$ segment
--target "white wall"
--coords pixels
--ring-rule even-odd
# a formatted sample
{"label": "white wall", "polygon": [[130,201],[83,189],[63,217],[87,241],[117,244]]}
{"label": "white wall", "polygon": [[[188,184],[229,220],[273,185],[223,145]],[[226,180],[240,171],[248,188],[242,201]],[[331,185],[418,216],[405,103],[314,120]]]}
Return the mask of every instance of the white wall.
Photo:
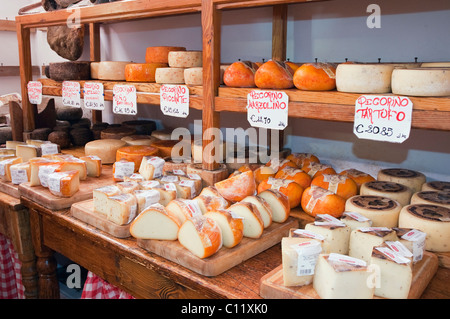
{"label": "white wall", "polygon": [[[425,2],[421,0],[332,0],[321,2],[311,2],[289,6],[287,56],[291,61],[308,62],[315,60],[339,62],[345,59],[367,62],[379,61],[388,62],[414,61],[415,56],[420,61],[450,61],[450,2],[446,0],[430,0]],[[394,144],[363,140],[359,140],[352,134],[352,124],[290,118],[286,135],[286,146],[297,152],[313,152],[325,161],[332,163],[339,170],[351,166],[360,167],[374,174],[381,167],[403,167],[423,171],[431,179],[450,180],[450,133],[430,130],[413,130],[409,139],[402,144]],[[193,50],[202,48],[200,14],[189,14],[180,16],[166,17],[104,25],[101,28],[101,60],[116,60],[145,61],[145,47],[159,45],[181,45]],[[224,11],[222,16],[221,61],[227,63],[240,59],[258,60],[271,58],[271,29],[272,9],[268,7]],[[194,129],[194,120],[201,120],[201,111],[191,110],[187,121],[162,116],[158,106],[138,105],[138,118],[153,118],[162,126],[176,127],[182,126]],[[33,65],[62,60],[46,45],[45,32],[39,31],[32,37]],[[249,127],[244,114],[222,112],[221,123],[223,127]],[[381,29],[370,29],[365,22],[370,14],[365,11],[370,3],[378,4],[381,9]],[[1,47],[1,57],[14,59],[15,37],[1,32],[1,38],[8,37],[8,44]],[[130,118],[125,116],[116,116],[105,110],[103,118],[109,122],[120,122]],[[0,8],[13,6],[12,1],[7,4],[1,3]],[[82,59],[88,59],[88,45]],[[0,78],[0,89],[6,81]],[[20,4],[33,1],[16,1]]]}

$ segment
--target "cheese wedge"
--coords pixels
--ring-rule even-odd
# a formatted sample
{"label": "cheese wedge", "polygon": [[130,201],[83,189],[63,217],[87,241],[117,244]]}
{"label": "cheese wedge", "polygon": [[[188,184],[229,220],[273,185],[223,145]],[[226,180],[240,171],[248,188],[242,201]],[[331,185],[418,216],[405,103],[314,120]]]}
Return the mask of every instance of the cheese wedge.
{"label": "cheese wedge", "polygon": [[72,197],[75,193],[79,191],[80,184],[80,180],[79,176],[80,174],[78,170],[70,170],[72,171],[56,172],[52,173],[48,175],[48,188],[51,193],[56,196],[63,197]]}
{"label": "cheese wedge", "polygon": [[265,228],[269,227],[272,223],[272,208],[264,198],[256,195],[252,195],[254,196],[249,196],[243,199],[241,202],[248,202],[254,204],[255,206],[258,210],[263,220],[264,225],[264,229]]}
{"label": "cheese wedge", "polygon": [[422,260],[425,247],[426,237],[426,233],[416,229],[408,228],[393,228],[397,235],[398,241],[404,245],[411,252],[413,256],[413,261],[414,263]]}
{"label": "cheese wedge", "polygon": [[196,201],[178,198],[172,200],[167,204],[166,209],[169,214],[174,217],[178,219],[181,226],[186,220],[195,216],[201,216],[202,212]]}
{"label": "cheese wedge", "polygon": [[138,182],[139,186],[140,189],[144,190],[148,189],[152,189],[158,191],[160,195],[160,199],[159,204],[164,205],[162,206],[167,206],[170,201],[176,198],[177,195],[177,191],[175,186],[173,186],[172,190],[171,188],[161,184],[157,181],[153,180],[148,181]]}
{"label": "cheese wedge", "polygon": [[7,159],[0,161],[0,179],[7,182],[11,182],[12,181],[10,168],[11,168],[12,165],[22,163],[22,158],[18,157],[14,158]]}
{"label": "cheese wedge", "polygon": [[79,177],[81,181],[86,180],[87,176],[87,165],[85,161],[75,157],[71,158],[68,158],[62,161],[63,166],[59,169],[62,171],[65,171],[78,170],[80,174],[79,173]]}
{"label": "cheese wedge", "polygon": [[177,240],[179,230],[181,225],[177,219],[169,215],[165,208],[161,205],[155,204],[150,206],[140,213],[130,225],[130,233],[133,237],[141,239],[170,240]]}
{"label": "cheese wedge", "polygon": [[365,262],[369,263],[372,252],[373,247],[381,245],[384,241],[396,241],[398,238],[394,230],[386,227],[369,227],[367,228],[360,228],[351,232],[350,237],[349,246],[349,250],[348,254],[349,256],[364,260]]}
{"label": "cheese wedge", "polygon": [[216,210],[207,212],[204,216],[211,219],[215,220],[218,224],[221,230],[222,235],[223,247],[230,248],[234,247],[240,243],[244,236],[244,229],[243,218],[235,214],[231,211],[224,209],[218,209]]}
{"label": "cheese wedge", "polygon": [[114,185],[107,185],[93,190],[93,200],[94,212],[105,216],[106,217],[108,213],[107,208],[107,199],[110,197],[119,195],[121,192],[118,186]]}
{"label": "cheese wedge", "polygon": [[340,221],[350,227],[351,231],[363,227],[371,227],[372,225],[372,221],[368,218],[358,213],[352,212],[344,212],[342,216],[340,217]]}
{"label": "cheese wedge", "polygon": [[118,225],[125,225],[130,223],[136,217],[137,213],[137,201],[134,195],[130,193],[126,193],[113,196],[107,198],[106,208],[107,212],[107,220],[108,220]]}
{"label": "cheese wedge", "polygon": [[113,177],[114,181],[118,182],[123,181],[125,176],[131,176],[135,171],[135,163],[132,161],[128,161],[124,159],[120,159],[122,160],[116,161],[113,165]]}
{"label": "cheese wedge", "polygon": [[38,168],[38,176],[39,184],[37,185],[40,185],[44,187],[48,187],[48,179],[50,174],[55,172],[59,172],[63,165],[63,163],[61,162],[57,162],[59,163],[55,163],[46,165],[40,165]]}
{"label": "cheese wedge", "polygon": [[156,190],[142,190],[138,189],[133,191],[133,193],[136,198],[137,204],[138,206],[138,210],[137,214],[140,214],[143,210],[152,205],[155,204],[159,203],[160,199],[160,193]]}
{"label": "cheese wedge", "polygon": [[116,185],[119,189],[121,193],[134,193],[134,191],[139,189],[139,185],[138,182],[134,181],[123,181],[125,182],[120,182],[116,183]]}
{"label": "cheese wedge", "polygon": [[95,155],[90,155],[86,156],[81,156],[80,159],[86,163],[87,175],[87,176],[92,177],[100,177],[102,173],[102,162],[101,158]]}
{"label": "cheese wedge", "polygon": [[290,211],[290,206],[288,197],[280,192],[272,189],[268,189],[256,195],[261,198],[262,198],[267,202],[271,209],[272,213],[272,222],[282,223],[286,221],[289,217]]}
{"label": "cheese wedge", "polygon": [[222,209],[226,209],[229,207],[229,203],[224,198],[215,196],[200,195],[192,199],[196,201],[202,213],[202,214],[206,214],[208,212],[217,210]]}
{"label": "cheese wedge", "polygon": [[11,180],[12,184],[18,185],[19,184],[29,182],[31,174],[29,161],[25,163],[21,163],[15,164],[10,166]]}
{"label": "cheese wedge", "polygon": [[144,156],[139,167],[139,173],[145,178],[143,179],[149,180],[160,177],[162,176],[164,164],[165,164],[165,160],[160,157],[154,156]]}
{"label": "cheese wedge", "polygon": [[321,222],[319,217],[315,222],[306,224],[304,229],[320,235],[324,237],[323,248],[323,253],[331,253],[348,254],[351,228],[342,223],[333,223]]}
{"label": "cheese wedge", "polygon": [[33,145],[24,144],[20,144],[16,146],[16,156],[22,158],[23,162],[27,162],[31,158],[37,157],[41,157],[42,155],[41,148],[37,146]]}
{"label": "cheese wedge", "polygon": [[233,176],[221,181],[215,183],[214,185],[222,197],[232,202],[237,202],[243,199],[248,196],[255,194],[256,190],[256,185],[254,176],[253,171],[250,170]]}
{"label": "cheese wedge", "polygon": [[253,238],[261,238],[264,228],[264,223],[260,213],[255,205],[251,203],[247,202],[240,202],[232,205],[227,209],[238,215],[243,218],[244,226],[244,237]]}

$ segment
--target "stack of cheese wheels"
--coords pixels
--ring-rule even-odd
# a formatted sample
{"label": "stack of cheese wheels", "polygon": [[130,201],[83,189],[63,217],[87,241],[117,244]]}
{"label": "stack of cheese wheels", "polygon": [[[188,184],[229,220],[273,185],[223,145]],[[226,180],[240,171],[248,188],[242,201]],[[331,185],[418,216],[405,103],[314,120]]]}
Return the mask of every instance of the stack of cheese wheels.
{"label": "stack of cheese wheels", "polygon": [[336,69],[334,65],[329,63],[306,63],[298,67],[295,72],[293,76],[293,81],[296,88],[301,90],[316,91],[325,91],[332,90],[336,88]]}
{"label": "stack of cheese wheels", "polygon": [[130,64],[132,62],[116,61],[102,61],[98,62],[91,62],[91,78],[94,79],[104,80],[121,81],[126,81],[125,73],[125,69],[126,65]]}
{"label": "stack of cheese wheels", "polygon": [[164,63],[130,63],[125,66],[125,77],[126,81],[131,82],[156,82],[156,70],[160,68],[164,68],[168,65]]}
{"label": "stack of cheese wheels", "polygon": [[[185,84],[185,69],[197,68],[202,67],[202,51],[188,50],[183,50],[181,51],[170,51],[168,54],[168,67],[163,68],[159,68],[156,72],[156,83],[165,84]],[[199,68],[194,70],[188,71],[188,75],[193,73],[197,75],[197,81],[199,74]]]}
{"label": "stack of cheese wheels", "polygon": [[312,179],[311,184],[328,190],[342,197],[346,200],[351,197],[357,194],[357,186],[355,182],[349,177],[341,175],[335,174],[322,174]]}
{"label": "stack of cheese wheels", "polygon": [[187,151],[191,149],[191,143],[187,141],[171,140],[159,140],[153,142],[150,146],[157,148],[161,157],[170,157],[174,160],[182,158],[186,150],[186,154],[192,153]]}
{"label": "stack of cheese wheels", "polygon": [[134,169],[136,173],[139,169],[144,156],[154,156],[158,155],[159,151],[157,148],[151,146],[145,145],[129,145],[131,146],[126,146],[119,148],[116,152],[116,161],[119,161],[123,159],[130,162],[134,162]]}
{"label": "stack of cheese wheels", "polygon": [[450,182],[442,181],[429,181],[431,182],[424,183],[422,186],[421,190],[424,191],[445,191],[449,192],[450,190]]}
{"label": "stack of cheese wheels", "polygon": [[374,181],[375,181],[375,178],[369,174],[356,169],[351,168],[353,169],[347,169],[338,173],[341,175],[347,176],[351,178],[356,183],[359,193],[361,185],[367,182]]}
{"label": "stack of cheese wheels", "polygon": [[346,202],[344,198],[328,190],[318,186],[312,185],[305,189],[302,195],[301,202],[301,206],[304,212],[314,217],[318,214],[327,214],[337,218],[341,216],[345,210],[345,204]]}
{"label": "stack of cheese wheels", "polygon": [[133,128],[120,125],[117,126],[110,126],[107,128],[101,131],[100,135],[101,139],[121,139],[126,136],[135,135],[137,131]]}
{"label": "stack of cheese wheels", "polygon": [[424,204],[437,205],[445,207],[450,209],[450,191],[423,191],[412,194],[410,203],[413,204]]}
{"label": "stack of cheese wheels", "polygon": [[283,62],[274,60],[269,60],[261,65],[255,72],[255,84],[258,88],[263,89],[288,89],[294,87],[292,69]]}
{"label": "stack of cheese wheels", "polygon": [[387,169],[383,169],[378,172],[377,180],[382,181],[388,181],[398,183],[406,186],[410,188],[413,193],[417,192],[421,190],[422,186],[426,181],[426,177],[423,173],[416,171],[408,169],[398,168],[389,168]]}
{"label": "stack of cheese wheels", "polygon": [[370,219],[373,227],[398,227],[398,217],[402,206],[396,201],[387,197],[372,195],[355,195],[347,200],[345,203],[345,211],[354,212],[358,213]]}
{"label": "stack of cheese wheels", "polygon": [[102,164],[113,164],[116,160],[116,151],[122,147],[126,146],[126,142],[121,140],[115,139],[101,139],[99,140],[91,141],[85,145],[85,154],[89,156],[90,155],[95,155],[101,158]]}
{"label": "stack of cheese wheels", "polygon": [[408,187],[404,185],[398,183],[385,181],[373,181],[362,184],[360,191],[360,195],[373,195],[386,197],[398,201],[401,206],[405,206],[409,204],[411,199],[412,194],[412,190]]}
{"label": "stack of cheese wheels", "polygon": [[338,65],[336,69],[336,89],[341,92],[358,93],[387,93],[391,92],[391,77],[395,66],[393,64],[371,63],[344,63]]}
{"label": "stack of cheese wheels", "polygon": [[404,228],[410,228],[417,229],[425,233],[426,233],[425,248],[427,250],[435,252],[450,252],[450,209],[442,206],[423,204],[412,204],[402,208],[399,217],[399,227]]}
{"label": "stack of cheese wheels", "polygon": [[246,88],[255,87],[255,74],[258,67],[256,63],[249,61],[236,61],[226,68],[223,77],[223,81],[226,86],[233,87],[237,87]]}
{"label": "stack of cheese wheels", "polygon": [[421,67],[419,68],[396,68],[392,74],[392,93],[399,95],[418,96],[446,96],[450,95],[450,67],[444,68],[429,68]]}
{"label": "stack of cheese wheels", "polygon": [[151,47],[147,47],[146,51],[146,55],[145,57],[146,63],[163,63],[167,64],[169,63],[168,58],[169,52],[174,51],[186,51],[186,47],[176,46],[153,46]]}

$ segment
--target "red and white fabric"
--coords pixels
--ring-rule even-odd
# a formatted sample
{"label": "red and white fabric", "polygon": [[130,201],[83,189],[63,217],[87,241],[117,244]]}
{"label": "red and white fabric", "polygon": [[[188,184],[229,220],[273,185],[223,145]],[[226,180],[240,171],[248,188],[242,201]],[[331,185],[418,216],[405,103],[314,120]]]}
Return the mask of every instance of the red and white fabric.
{"label": "red and white fabric", "polygon": [[24,299],[24,287],[22,283],[21,268],[21,262],[11,242],[7,237],[0,233],[0,299]]}
{"label": "red and white fabric", "polygon": [[81,299],[134,299],[134,297],[115,286],[111,284],[89,271],[83,288]]}

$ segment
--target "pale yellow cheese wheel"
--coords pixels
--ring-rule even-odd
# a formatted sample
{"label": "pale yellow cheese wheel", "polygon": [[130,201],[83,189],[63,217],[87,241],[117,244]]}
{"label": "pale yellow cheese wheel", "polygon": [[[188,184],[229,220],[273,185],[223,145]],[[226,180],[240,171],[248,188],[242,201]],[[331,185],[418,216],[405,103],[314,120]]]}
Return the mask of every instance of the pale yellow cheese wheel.
{"label": "pale yellow cheese wheel", "polygon": [[[102,61],[100,62],[95,62],[91,63],[91,74],[91,78],[96,79],[102,80],[106,80],[125,81],[125,66],[131,62],[115,61]],[[94,70],[94,75],[92,73],[93,68]]]}
{"label": "pale yellow cheese wheel", "polygon": [[442,181],[429,181],[431,182],[424,183],[422,186],[421,190],[424,191],[446,191],[450,192],[450,182]]}
{"label": "pale yellow cheese wheel", "polygon": [[184,78],[185,84],[190,85],[202,85],[203,83],[203,68],[201,67],[195,67],[191,68],[188,68],[184,70]]}
{"label": "pale yellow cheese wheel", "polygon": [[450,95],[450,68],[428,68],[422,67],[420,68],[414,68],[410,69],[402,68],[395,69],[392,74],[392,93],[399,95],[416,96],[446,96]]}
{"label": "pale yellow cheese wheel", "polygon": [[183,84],[185,83],[184,78],[184,68],[170,67],[166,67],[164,68],[158,68],[156,69],[155,78],[156,83],[161,84]]}
{"label": "pale yellow cheese wheel", "polygon": [[103,164],[113,164],[116,160],[116,153],[119,148],[126,146],[127,142],[117,139],[102,139],[89,142],[85,145],[85,155],[95,155],[101,158]]}
{"label": "pale yellow cheese wheel", "polygon": [[351,63],[349,64],[339,64],[336,69],[336,89],[341,92],[358,93],[364,94],[367,93],[389,93],[391,90],[391,79],[392,73],[395,67],[393,64],[371,63],[364,64],[362,63]]}
{"label": "pale yellow cheese wheel", "polygon": [[377,176],[377,180],[382,181],[388,181],[397,183],[410,187],[413,193],[417,192],[421,190],[422,186],[426,181],[426,176],[422,173],[414,170],[399,168],[389,168],[387,169],[383,169],[379,171]]}
{"label": "pale yellow cheese wheel", "polygon": [[365,195],[355,195],[347,200],[345,206],[345,211],[359,213],[372,221],[372,227],[386,227],[390,228],[398,226],[398,216],[402,207],[397,201],[383,196]]}
{"label": "pale yellow cheese wheel", "polygon": [[398,183],[385,181],[370,181],[372,182],[367,182],[361,185],[360,191],[360,195],[373,195],[386,197],[397,201],[403,206],[408,205],[410,202],[412,194],[412,190],[408,187],[404,185]]}
{"label": "pale yellow cheese wheel", "polygon": [[424,204],[437,205],[445,207],[450,209],[450,191],[422,191],[413,194],[411,200],[411,204]]}
{"label": "pale yellow cheese wheel", "polygon": [[421,64],[421,67],[437,67],[439,68],[444,67],[450,67],[450,62],[425,62]]}
{"label": "pale yellow cheese wheel", "polygon": [[170,51],[168,55],[168,61],[169,67],[183,68],[202,67],[202,51],[196,51],[190,50],[192,51]]}

